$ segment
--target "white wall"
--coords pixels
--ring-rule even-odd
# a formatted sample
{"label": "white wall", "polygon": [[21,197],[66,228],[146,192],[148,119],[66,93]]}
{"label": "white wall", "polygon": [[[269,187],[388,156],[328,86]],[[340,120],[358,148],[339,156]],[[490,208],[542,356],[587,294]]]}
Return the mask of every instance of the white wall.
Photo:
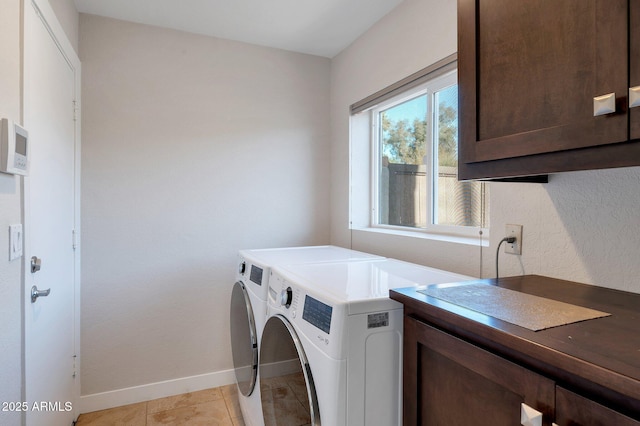
{"label": "white wall", "polygon": [[80,27],[80,56],[83,66],[82,221],[83,225],[82,318],[82,395],[86,395],[189,376],[232,369],[228,329],[228,303],[235,273],[235,257],[241,248],[329,243],[329,105],[330,63],[328,59],[81,14]]}
{"label": "white wall", "polygon": [[451,54],[456,51],[456,0],[406,0],[376,24],[372,28],[332,60],[331,112],[332,140],[332,218],[331,237],[333,243],[388,256],[477,276],[480,268],[480,252],[477,246],[463,245],[392,235],[349,230],[349,159],[350,155],[349,136],[349,105]]}
{"label": "white wall", "polygon": [[[615,170],[576,172],[552,176],[549,184],[491,184],[490,211],[490,246],[482,251],[482,277],[495,275],[495,247],[504,234],[505,223],[524,224],[523,256],[500,254],[500,275],[539,274],[636,292],[640,292],[640,215],[640,167]],[[332,127],[332,242],[363,250],[476,276],[480,275],[480,247],[349,230],[349,105],[419,70],[456,51],[456,0],[406,0],[332,61],[331,113]]]}
{"label": "white wall", "polygon": [[[0,349],[0,401],[21,401],[22,364],[21,349],[22,345],[21,332],[22,325],[21,302],[21,281],[22,277],[20,260],[8,261],[8,225],[22,223],[20,178],[12,175],[0,174]],[[8,117],[18,122],[22,122],[20,45],[21,41],[20,7],[22,3],[18,0],[1,0],[0,8],[0,117]],[[19,412],[0,412],[0,425],[20,425],[21,417]]]}

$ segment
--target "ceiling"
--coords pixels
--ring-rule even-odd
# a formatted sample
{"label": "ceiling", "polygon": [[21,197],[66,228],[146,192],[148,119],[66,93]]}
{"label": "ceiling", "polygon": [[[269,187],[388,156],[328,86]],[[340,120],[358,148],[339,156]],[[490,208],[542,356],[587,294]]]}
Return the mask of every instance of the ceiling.
{"label": "ceiling", "polygon": [[244,42],[332,58],[349,45],[377,21],[404,0],[107,0],[74,0],[79,12],[97,15]]}

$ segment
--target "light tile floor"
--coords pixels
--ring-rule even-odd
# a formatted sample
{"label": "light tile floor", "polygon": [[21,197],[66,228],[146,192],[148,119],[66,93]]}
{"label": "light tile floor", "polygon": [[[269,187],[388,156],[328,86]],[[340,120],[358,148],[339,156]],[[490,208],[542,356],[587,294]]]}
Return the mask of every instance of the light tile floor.
{"label": "light tile floor", "polygon": [[311,426],[311,420],[305,380],[302,373],[294,374],[269,378],[261,378],[260,382],[261,386],[261,393],[265,426]]}
{"label": "light tile floor", "polygon": [[161,425],[184,426],[216,425],[227,426],[245,426],[239,407],[236,384],[178,395],[80,415],[76,424],[78,426],[154,426]]}

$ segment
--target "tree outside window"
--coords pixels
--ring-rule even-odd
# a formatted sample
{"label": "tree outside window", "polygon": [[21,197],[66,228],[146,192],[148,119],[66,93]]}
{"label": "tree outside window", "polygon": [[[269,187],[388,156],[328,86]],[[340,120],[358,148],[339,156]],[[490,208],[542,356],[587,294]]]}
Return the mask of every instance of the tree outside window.
{"label": "tree outside window", "polygon": [[488,185],[480,182],[457,182],[458,113],[456,76],[454,72],[429,82],[384,104],[374,110],[376,129],[374,133],[374,148],[377,154],[375,159],[378,171],[376,224],[417,228],[430,228],[438,226],[486,227],[485,219],[488,208]]}

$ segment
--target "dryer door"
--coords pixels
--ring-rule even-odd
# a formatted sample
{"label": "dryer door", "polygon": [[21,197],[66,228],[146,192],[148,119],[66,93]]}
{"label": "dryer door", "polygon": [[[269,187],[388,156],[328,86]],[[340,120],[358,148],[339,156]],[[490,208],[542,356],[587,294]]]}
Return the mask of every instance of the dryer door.
{"label": "dryer door", "polygon": [[258,357],[258,346],[256,326],[250,298],[244,285],[240,280],[234,284],[232,292],[230,311],[230,329],[233,359],[236,378],[239,390],[244,396],[248,396],[253,392],[257,379]]}
{"label": "dryer door", "polygon": [[268,319],[264,329],[260,346],[260,384],[263,414],[266,426],[283,425],[321,425],[316,392],[312,374],[304,349],[292,325],[284,316],[274,315]]}

